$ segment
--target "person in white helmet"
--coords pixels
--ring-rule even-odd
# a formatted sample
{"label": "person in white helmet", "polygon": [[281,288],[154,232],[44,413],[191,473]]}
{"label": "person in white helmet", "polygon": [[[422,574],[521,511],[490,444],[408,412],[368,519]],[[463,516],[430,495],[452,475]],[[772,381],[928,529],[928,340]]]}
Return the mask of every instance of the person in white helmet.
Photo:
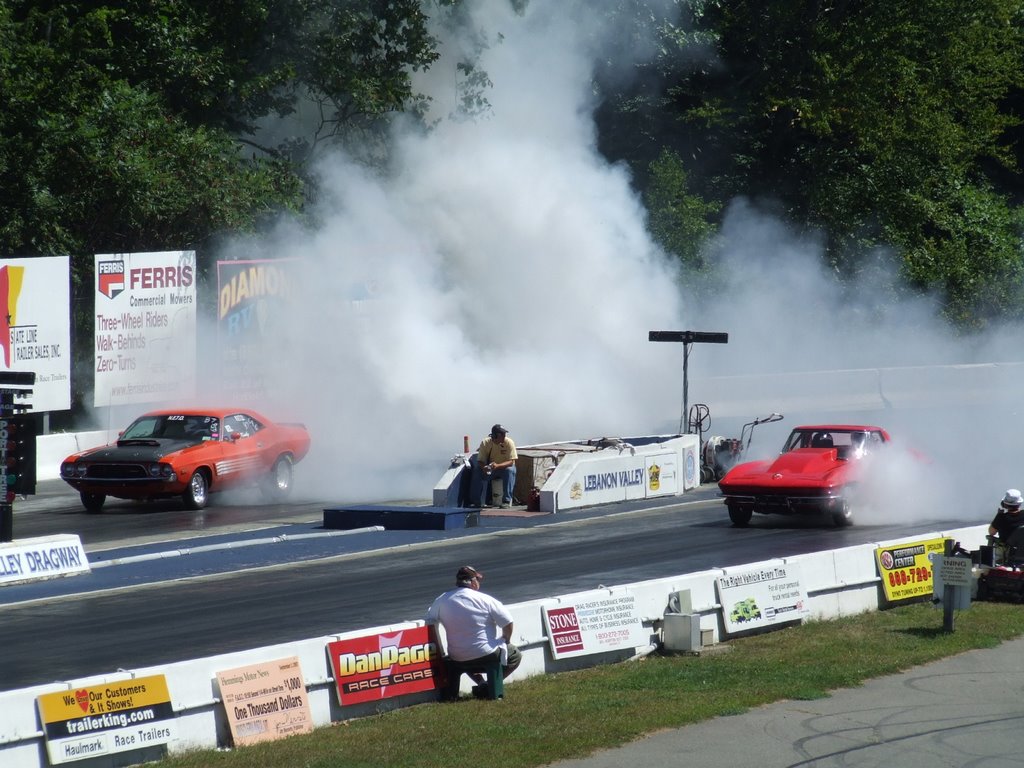
{"label": "person in white helmet", "polygon": [[1008,489],[1004,495],[999,508],[989,527],[988,531],[990,538],[1005,543],[1013,532],[1024,524],[1024,515],[1021,511],[1022,504],[1024,504],[1024,497],[1019,489]]}

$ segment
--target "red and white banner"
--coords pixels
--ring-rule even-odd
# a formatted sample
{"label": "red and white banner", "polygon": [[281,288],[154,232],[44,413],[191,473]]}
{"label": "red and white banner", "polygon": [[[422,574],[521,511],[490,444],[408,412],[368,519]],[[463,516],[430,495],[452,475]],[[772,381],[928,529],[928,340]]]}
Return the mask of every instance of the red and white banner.
{"label": "red and white banner", "polygon": [[650,643],[650,632],[644,629],[634,595],[627,591],[612,593],[605,591],[597,591],[573,597],[572,602],[542,607],[552,657],[558,659],[639,647]]}
{"label": "red and white banner", "polygon": [[442,667],[439,649],[430,627],[424,626],[403,630],[394,634],[376,634],[335,641],[326,646],[336,683],[339,703],[343,706],[440,688],[442,680]]}

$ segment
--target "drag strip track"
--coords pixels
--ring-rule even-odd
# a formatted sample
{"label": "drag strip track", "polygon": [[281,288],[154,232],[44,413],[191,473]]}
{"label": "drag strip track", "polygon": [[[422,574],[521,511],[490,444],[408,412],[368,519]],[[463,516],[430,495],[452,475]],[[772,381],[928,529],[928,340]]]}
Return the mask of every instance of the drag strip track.
{"label": "drag strip track", "polygon": [[[400,532],[384,532],[373,546],[387,546],[391,533],[397,545],[367,553],[162,583],[130,589],[0,607],[0,688],[5,690],[52,681],[149,666],[421,618],[433,597],[450,587],[456,566],[469,562],[487,573],[485,588],[508,603],[797,554],[975,524],[972,520],[837,529],[784,518],[757,518],[749,529],[732,528],[719,499],[702,489],[657,509],[637,508],[583,518],[568,514],[546,517],[542,524],[445,538],[412,546],[400,544]],[[87,526],[109,524],[67,512],[49,511]],[[265,507],[250,514],[277,519],[283,510]],[[299,508],[289,514],[309,516],[309,509]]]}

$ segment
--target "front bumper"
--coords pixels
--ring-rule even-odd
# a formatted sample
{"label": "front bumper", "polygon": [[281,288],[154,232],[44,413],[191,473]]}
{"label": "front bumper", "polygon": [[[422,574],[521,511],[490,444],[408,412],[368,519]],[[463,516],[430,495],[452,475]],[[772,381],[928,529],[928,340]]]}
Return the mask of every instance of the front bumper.
{"label": "front bumper", "polygon": [[114,477],[104,478],[73,478],[63,477],[66,483],[80,493],[97,494],[127,499],[143,499],[180,494],[185,490],[187,484],[176,479],[132,478],[118,478]]}
{"label": "front bumper", "polygon": [[838,495],[819,492],[815,493],[791,494],[722,494],[726,505],[733,505],[761,514],[797,515],[813,515],[841,511],[845,503],[844,497]]}

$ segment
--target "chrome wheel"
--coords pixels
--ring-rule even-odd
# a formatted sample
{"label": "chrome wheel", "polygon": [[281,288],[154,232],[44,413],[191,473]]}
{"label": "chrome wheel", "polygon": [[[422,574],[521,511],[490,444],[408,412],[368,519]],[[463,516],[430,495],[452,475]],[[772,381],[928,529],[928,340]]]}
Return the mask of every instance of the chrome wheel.
{"label": "chrome wheel", "polygon": [[196,510],[201,509],[206,506],[208,499],[208,485],[206,477],[202,470],[196,470],[191,477],[188,486],[181,496],[187,509]]}
{"label": "chrome wheel", "polygon": [[275,501],[285,498],[291,491],[293,480],[293,473],[292,462],[288,456],[281,456],[276,461],[262,487],[264,495],[269,499]]}

